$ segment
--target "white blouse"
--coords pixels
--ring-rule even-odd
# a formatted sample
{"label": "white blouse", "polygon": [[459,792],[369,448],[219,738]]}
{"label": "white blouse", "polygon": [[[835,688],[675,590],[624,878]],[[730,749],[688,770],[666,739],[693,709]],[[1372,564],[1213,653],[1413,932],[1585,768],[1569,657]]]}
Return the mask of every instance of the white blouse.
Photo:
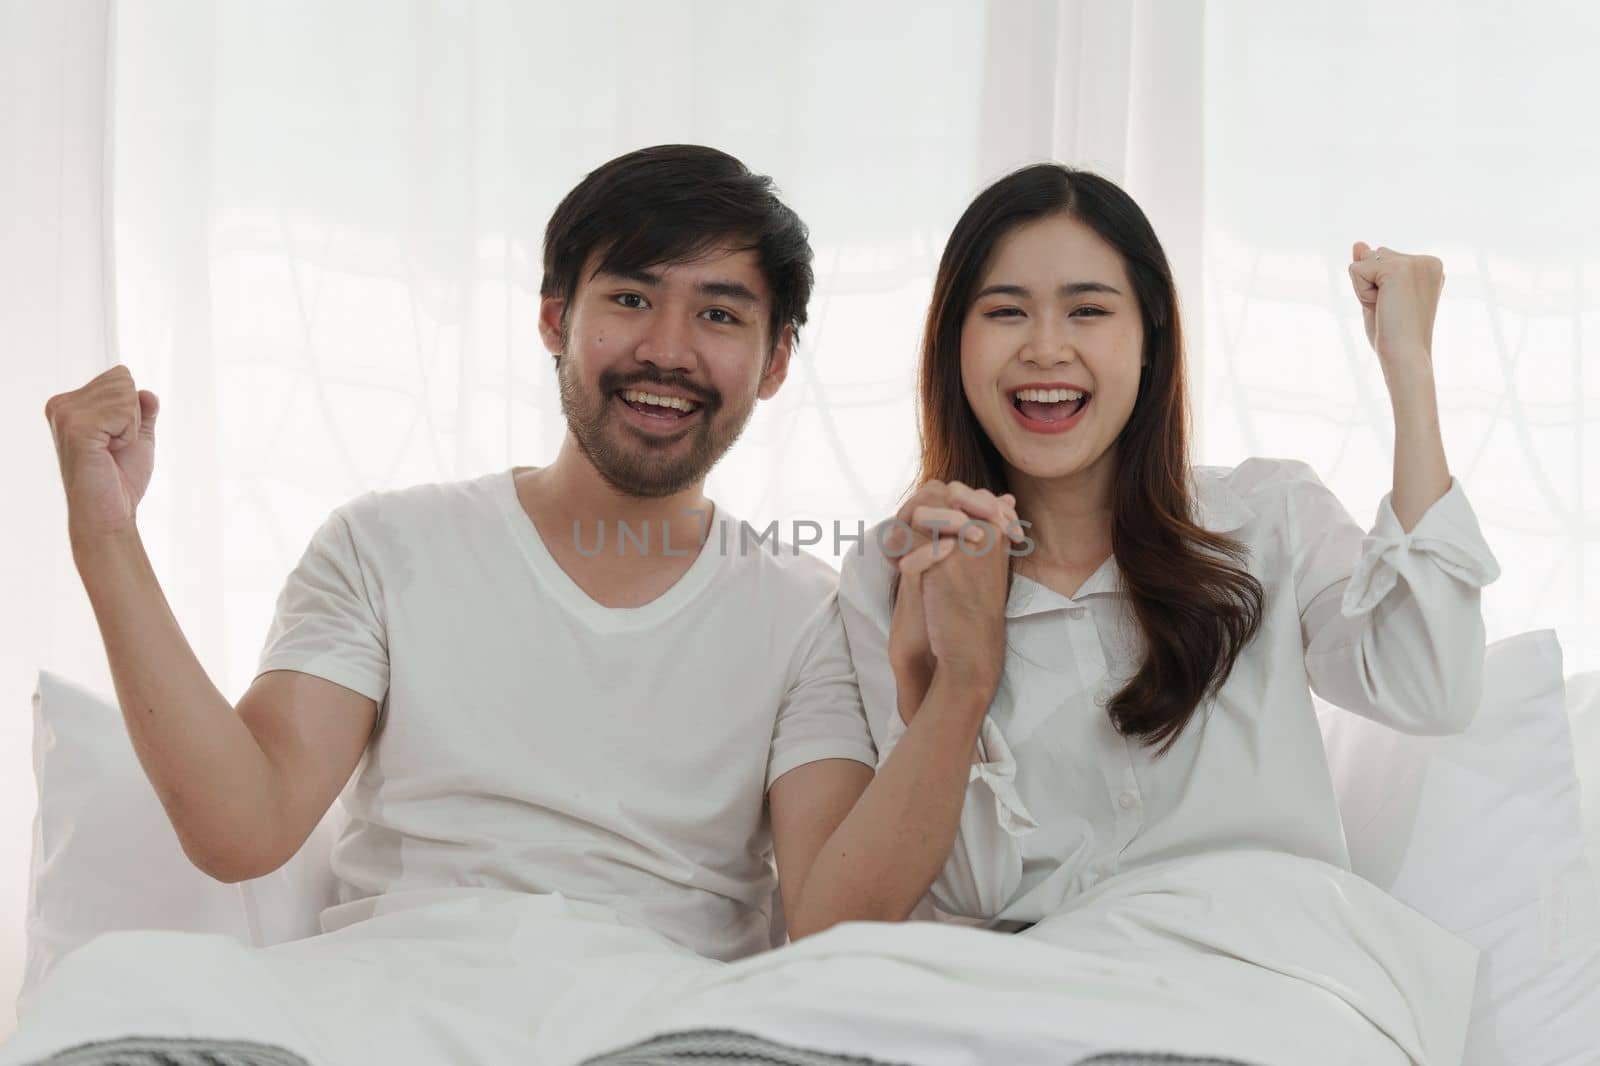
{"label": "white blouse", "polygon": [[[955,847],[928,896],[939,911],[1003,927],[1035,922],[1059,910],[1064,902],[1120,872],[1225,849],[1266,849],[1351,867],[1310,690],[1338,706],[1412,734],[1445,734],[1465,730],[1480,704],[1485,637],[1479,590],[1500,572],[1458,481],[1405,533],[1385,495],[1368,536],[1305,462],[1253,458],[1234,468],[1194,467],[1191,475],[1197,522],[1249,545],[1249,570],[1264,586],[1262,624],[1214,698],[1203,702],[1166,755],[1115,732],[1103,705],[1139,667],[1143,641],[1126,610],[1114,558],[1107,559],[1071,598],[1017,574],[1007,602],[1007,648],[1004,675],[980,732],[981,763],[974,763]],[[873,535],[843,564],[839,602],[881,766],[903,734],[887,652],[893,571]]]}

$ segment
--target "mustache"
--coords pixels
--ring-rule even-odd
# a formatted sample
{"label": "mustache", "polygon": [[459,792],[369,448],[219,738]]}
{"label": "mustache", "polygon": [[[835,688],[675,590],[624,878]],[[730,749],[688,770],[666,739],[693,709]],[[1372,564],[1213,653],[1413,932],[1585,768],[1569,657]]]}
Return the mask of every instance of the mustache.
{"label": "mustache", "polygon": [[609,369],[602,371],[598,380],[599,387],[605,394],[649,384],[660,385],[687,393],[711,412],[721,407],[721,395],[717,390],[696,384],[679,372],[668,373],[651,366],[647,366],[631,374],[621,374]]}

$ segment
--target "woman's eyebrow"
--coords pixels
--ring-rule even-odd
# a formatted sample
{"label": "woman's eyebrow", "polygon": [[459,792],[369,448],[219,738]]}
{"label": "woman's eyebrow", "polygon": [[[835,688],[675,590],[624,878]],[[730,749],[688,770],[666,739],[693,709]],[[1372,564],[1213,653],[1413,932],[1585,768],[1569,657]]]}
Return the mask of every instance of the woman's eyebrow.
{"label": "woman's eyebrow", "polygon": [[[1095,281],[1079,281],[1060,285],[1057,290],[1058,295],[1064,298],[1068,298],[1087,293],[1098,293],[1121,296],[1121,291],[1106,283]],[[1026,299],[1031,296],[1030,290],[1024,286],[1006,283],[998,283],[984,287],[973,299],[979,299],[992,295],[1007,295]]]}
{"label": "woman's eyebrow", "polygon": [[1106,283],[1095,281],[1080,281],[1063,285],[1058,288],[1058,294],[1063,297],[1070,297],[1088,293],[1098,293],[1119,296],[1123,294],[1116,288]]}

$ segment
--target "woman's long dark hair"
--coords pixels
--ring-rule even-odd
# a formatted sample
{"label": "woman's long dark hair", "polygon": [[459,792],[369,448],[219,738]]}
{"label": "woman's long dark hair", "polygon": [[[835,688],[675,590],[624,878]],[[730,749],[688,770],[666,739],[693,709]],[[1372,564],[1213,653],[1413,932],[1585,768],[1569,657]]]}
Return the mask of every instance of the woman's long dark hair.
{"label": "woman's long dark hair", "polygon": [[1004,462],[971,409],[962,386],[960,339],[973,296],[998,242],[1018,226],[1059,213],[1079,220],[1120,253],[1137,298],[1144,330],[1144,367],[1130,419],[1113,445],[1112,547],[1135,619],[1145,638],[1146,658],[1133,678],[1111,698],[1106,710],[1119,734],[1161,747],[1158,757],[1170,749],[1202,700],[1221,688],[1242,648],[1256,635],[1262,611],[1264,589],[1243,565],[1248,549],[1236,539],[1204,529],[1195,519],[1189,489],[1189,408],[1176,288],[1166,256],[1144,213],[1120,187],[1095,173],[1055,164],[1036,164],[1011,173],[982,192],[960,218],[942,254],[924,335],[919,385],[921,465],[919,480],[959,481],[1000,494],[1009,491]]}

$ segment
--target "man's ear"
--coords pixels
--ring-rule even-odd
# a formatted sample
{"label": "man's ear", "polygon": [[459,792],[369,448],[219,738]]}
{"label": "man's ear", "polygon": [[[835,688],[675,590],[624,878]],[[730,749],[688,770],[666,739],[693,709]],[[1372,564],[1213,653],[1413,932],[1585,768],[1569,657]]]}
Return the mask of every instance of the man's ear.
{"label": "man's ear", "polygon": [[786,378],[794,344],[794,333],[791,325],[785,325],[779,338],[770,355],[758,388],[758,398],[762,400],[770,399],[778,390]]}
{"label": "man's ear", "polygon": [[562,317],[565,311],[567,302],[565,298],[556,296],[543,296],[540,301],[539,322],[539,332],[543,343],[552,356],[559,358],[563,355],[565,345],[563,340]]}

